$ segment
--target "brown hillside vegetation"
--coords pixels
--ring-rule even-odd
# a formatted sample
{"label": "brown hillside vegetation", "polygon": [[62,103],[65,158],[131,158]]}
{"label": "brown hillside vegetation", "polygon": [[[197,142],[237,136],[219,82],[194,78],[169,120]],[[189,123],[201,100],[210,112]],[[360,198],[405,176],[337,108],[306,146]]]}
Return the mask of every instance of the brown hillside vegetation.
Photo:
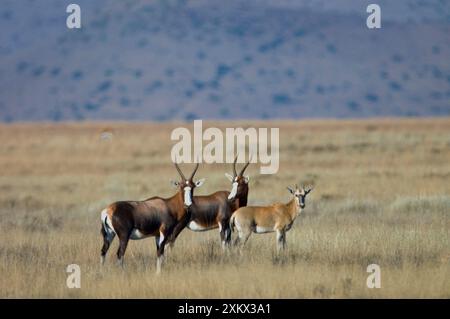
{"label": "brown hillside vegetation", "polygon": [[[179,126],[192,127],[192,123],[153,124],[147,123],[18,124],[0,125],[0,297],[64,297],[205,298],[221,297],[240,298],[250,297],[271,298],[347,298],[450,297],[450,119],[387,119],[358,121],[240,122],[205,122],[203,127],[280,127],[280,169],[277,175],[259,175],[259,165],[251,164],[247,172],[250,176],[249,205],[289,200],[286,186],[301,182],[315,185],[303,212],[287,235],[287,250],[278,256],[275,249],[275,234],[252,235],[242,256],[235,249],[224,255],[221,250],[218,230],[200,233],[184,230],[178,238],[175,248],[167,254],[166,264],[160,277],[155,275],[155,246],[153,238],[131,242],[125,256],[125,271],[115,265],[117,238],[113,243],[103,268],[98,264],[102,239],[100,233],[100,212],[105,205],[116,200],[146,198],[153,195],[170,196],[174,191],[168,182],[178,176],[170,160],[171,130]],[[202,164],[196,178],[206,177],[206,183],[196,191],[197,195],[231,188],[223,173],[231,171],[231,164]],[[74,263],[81,266],[81,289],[69,289],[66,285],[66,266]],[[381,267],[381,289],[368,289],[366,267],[373,262]]]}

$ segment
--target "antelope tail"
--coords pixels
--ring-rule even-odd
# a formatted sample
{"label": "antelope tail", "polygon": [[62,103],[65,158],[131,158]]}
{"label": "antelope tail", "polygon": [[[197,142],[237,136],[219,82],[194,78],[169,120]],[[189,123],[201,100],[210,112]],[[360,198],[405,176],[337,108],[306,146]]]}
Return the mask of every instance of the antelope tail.
{"label": "antelope tail", "polygon": [[233,233],[235,230],[235,215],[233,214],[230,219],[230,228]]}
{"label": "antelope tail", "polygon": [[108,225],[108,220],[107,209],[104,209],[101,213],[101,220],[104,231],[108,234],[110,232],[114,230]]}
{"label": "antelope tail", "polygon": [[106,233],[108,233],[109,225],[108,227],[107,220],[107,215],[104,219],[102,224],[103,224],[104,229]]}

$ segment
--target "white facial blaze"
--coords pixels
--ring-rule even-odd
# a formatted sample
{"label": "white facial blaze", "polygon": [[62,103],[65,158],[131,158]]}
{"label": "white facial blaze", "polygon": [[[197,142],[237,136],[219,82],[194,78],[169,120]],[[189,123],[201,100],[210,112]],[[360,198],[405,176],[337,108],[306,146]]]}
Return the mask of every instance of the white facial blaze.
{"label": "white facial blaze", "polygon": [[186,206],[190,206],[192,204],[191,191],[191,187],[185,187],[184,190],[184,202]]}
{"label": "white facial blaze", "polygon": [[228,197],[228,199],[232,199],[236,196],[237,192],[238,183],[237,182],[233,182],[232,187],[232,189]]}

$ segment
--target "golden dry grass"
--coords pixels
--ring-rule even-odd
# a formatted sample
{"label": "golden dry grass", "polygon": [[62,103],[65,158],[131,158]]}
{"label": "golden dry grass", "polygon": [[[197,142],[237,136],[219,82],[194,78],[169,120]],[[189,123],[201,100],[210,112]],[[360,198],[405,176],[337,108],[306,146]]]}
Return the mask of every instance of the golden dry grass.
{"label": "golden dry grass", "polygon": [[[161,276],[155,276],[155,247],[153,239],[130,242],[125,258],[126,267],[124,271],[115,266],[116,240],[111,248],[104,269],[98,264],[101,245],[99,213],[107,203],[121,199],[143,199],[152,195],[170,196],[173,192],[168,181],[178,176],[170,163],[170,130],[179,125],[192,127],[192,123],[154,124],[99,123],[91,124],[17,124],[0,126],[0,297],[70,297],[201,298],[224,297],[349,298],[450,297],[450,119],[386,120],[363,121],[302,121],[298,122],[206,123],[218,127],[256,126],[280,128],[280,169],[277,175],[259,175],[257,165],[250,166],[250,204],[288,200],[287,186],[298,182],[313,183],[317,186],[308,199],[306,208],[287,235],[288,249],[280,257],[275,254],[275,235],[252,235],[243,257],[235,251],[222,255],[217,230],[203,233],[182,232],[173,251],[168,254],[166,266]],[[197,177],[207,177],[206,184],[195,192],[201,194],[231,187],[222,173],[230,170],[230,165],[201,165]],[[73,262],[81,266],[81,289],[67,289],[65,267]],[[381,266],[381,289],[368,289],[366,268],[371,262]],[[100,139],[103,129],[114,132],[112,140]]]}

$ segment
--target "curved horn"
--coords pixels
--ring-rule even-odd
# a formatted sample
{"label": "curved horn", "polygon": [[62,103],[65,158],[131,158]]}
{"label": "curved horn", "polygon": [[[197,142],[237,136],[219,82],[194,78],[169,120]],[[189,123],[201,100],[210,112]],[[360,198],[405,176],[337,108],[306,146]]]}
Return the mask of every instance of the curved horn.
{"label": "curved horn", "polygon": [[237,176],[236,165],[238,157],[238,155],[236,155],[236,156],[233,163],[233,169],[234,177],[235,177]]}
{"label": "curved horn", "polygon": [[194,176],[199,166],[199,163],[197,163],[195,168],[190,177],[189,180],[193,180],[192,179]]}
{"label": "curved horn", "polygon": [[174,162],[174,164],[177,170],[183,181],[187,180],[186,179],[184,175],[176,162]]}
{"label": "curved horn", "polygon": [[251,158],[249,158],[248,162],[247,162],[240,172],[239,175],[240,176],[242,176],[244,172],[249,165],[251,160]]}

